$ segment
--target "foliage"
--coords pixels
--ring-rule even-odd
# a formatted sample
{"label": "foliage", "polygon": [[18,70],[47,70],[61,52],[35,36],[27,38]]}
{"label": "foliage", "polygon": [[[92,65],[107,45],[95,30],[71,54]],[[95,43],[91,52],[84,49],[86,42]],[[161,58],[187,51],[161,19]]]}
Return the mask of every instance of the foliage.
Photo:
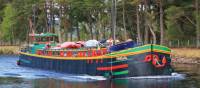
{"label": "foliage", "polygon": [[[8,1],[4,0],[0,0],[0,28],[1,34],[0,38],[7,41],[12,41],[13,39],[22,41],[26,40],[27,34],[30,33],[30,24],[29,19],[31,19],[34,29],[36,33],[41,33],[50,30],[51,32],[60,33],[63,41],[71,40],[71,41],[92,39],[96,39],[100,40],[103,39],[107,39],[111,36],[112,32],[111,23],[111,12],[112,0],[10,0]],[[136,31],[137,27],[136,16],[136,10],[139,9],[139,13],[140,21],[139,20],[141,36],[142,40],[144,40],[146,32],[145,30],[147,29],[148,43],[153,39],[152,33],[156,35],[157,43],[159,43],[160,39],[160,14],[159,7],[160,0],[125,0],[124,7],[122,3],[124,0],[118,0],[117,5],[117,26],[116,33],[118,39],[124,40],[124,20],[128,37],[134,39],[132,40],[137,40],[137,35]],[[192,0],[163,0],[164,26],[165,40],[179,40],[194,39],[196,36],[196,25],[196,20],[200,20],[200,19],[196,19],[197,14],[195,10],[194,1]],[[49,8],[49,14],[46,7],[48,1],[50,3]],[[60,19],[58,23],[54,20],[56,17]],[[125,19],[122,18],[125,13]],[[150,27],[146,25],[147,21]],[[150,31],[149,29],[153,29]]]}
{"label": "foliage", "polygon": [[15,21],[12,21],[14,17],[15,12],[14,9],[13,9],[11,4],[7,4],[5,9],[4,10],[4,16],[3,17],[4,19],[1,25],[1,31],[3,34],[2,33],[1,37],[6,40],[10,40],[13,39],[12,33],[15,32],[13,30],[14,26],[13,28],[14,22]]}

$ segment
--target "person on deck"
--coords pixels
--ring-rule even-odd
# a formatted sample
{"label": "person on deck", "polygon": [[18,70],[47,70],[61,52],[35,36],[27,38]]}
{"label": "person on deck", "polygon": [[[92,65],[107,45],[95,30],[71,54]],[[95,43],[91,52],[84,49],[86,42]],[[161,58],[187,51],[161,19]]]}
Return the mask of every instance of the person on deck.
{"label": "person on deck", "polygon": [[49,43],[47,45],[46,43],[45,49],[50,49],[51,47]]}
{"label": "person on deck", "polygon": [[[111,38],[106,41],[108,44],[108,46],[110,46],[114,45],[114,41],[113,38]],[[115,41],[116,44],[120,43],[120,42],[117,38]]]}

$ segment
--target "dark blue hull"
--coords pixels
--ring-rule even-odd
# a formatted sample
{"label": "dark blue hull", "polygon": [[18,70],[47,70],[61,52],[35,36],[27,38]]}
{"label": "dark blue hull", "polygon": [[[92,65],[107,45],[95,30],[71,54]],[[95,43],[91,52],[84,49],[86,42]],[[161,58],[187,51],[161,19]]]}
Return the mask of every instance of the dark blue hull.
{"label": "dark blue hull", "polygon": [[[106,58],[100,59],[86,60],[88,59],[82,60],[71,60],[57,59],[41,58],[43,57],[32,56],[24,54],[20,54],[19,61],[19,65],[33,68],[37,68],[41,69],[50,70],[63,73],[72,74],[85,74],[93,76],[103,76],[109,78],[122,78],[126,77],[143,76],[162,75],[171,75],[171,74],[173,71],[170,65],[171,64],[166,64],[166,66],[159,68],[154,67],[151,62],[144,62],[145,55],[151,54],[153,53],[142,53],[144,54],[139,54],[135,55],[127,56],[127,59],[121,60],[117,60],[117,58]],[[155,53],[160,55],[164,55],[168,58],[170,58],[169,55],[160,53]],[[169,60],[166,62],[170,63],[171,61]]]}
{"label": "dark blue hull", "polygon": [[53,59],[43,58],[32,56],[25,55],[21,54],[19,58],[20,66],[24,66],[33,68],[37,68],[41,69],[50,70],[58,72],[61,72],[71,74],[80,74],[97,75],[101,73],[95,69],[99,66],[108,66],[110,65],[104,62],[109,62],[112,60],[108,59],[104,59],[102,63],[102,60],[63,60]]}

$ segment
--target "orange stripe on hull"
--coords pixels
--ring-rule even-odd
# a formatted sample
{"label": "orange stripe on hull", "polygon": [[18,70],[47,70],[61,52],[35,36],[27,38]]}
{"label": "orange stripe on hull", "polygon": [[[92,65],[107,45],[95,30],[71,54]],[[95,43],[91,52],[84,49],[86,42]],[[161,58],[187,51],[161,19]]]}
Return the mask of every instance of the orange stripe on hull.
{"label": "orange stripe on hull", "polygon": [[109,67],[98,67],[97,70],[102,71],[114,70],[123,68],[127,68],[128,66],[128,64],[122,64],[124,65],[120,65]]}

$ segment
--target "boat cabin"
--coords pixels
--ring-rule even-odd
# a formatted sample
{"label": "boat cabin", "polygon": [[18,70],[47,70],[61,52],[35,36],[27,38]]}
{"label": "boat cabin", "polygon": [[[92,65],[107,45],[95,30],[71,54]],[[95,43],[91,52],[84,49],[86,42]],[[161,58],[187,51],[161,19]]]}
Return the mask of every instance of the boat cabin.
{"label": "boat cabin", "polygon": [[54,43],[58,42],[58,35],[57,34],[49,33],[43,33],[39,34],[29,34],[30,39],[29,37],[30,40],[29,41],[34,44],[41,44]]}
{"label": "boat cabin", "polygon": [[29,40],[32,45],[30,45],[31,50],[30,48],[29,51],[29,52],[33,54],[37,53],[36,52],[36,50],[40,49],[44,49],[47,45],[50,46],[56,46],[56,44],[58,41],[58,35],[57,34],[49,33],[42,33],[40,34],[29,34]]}

